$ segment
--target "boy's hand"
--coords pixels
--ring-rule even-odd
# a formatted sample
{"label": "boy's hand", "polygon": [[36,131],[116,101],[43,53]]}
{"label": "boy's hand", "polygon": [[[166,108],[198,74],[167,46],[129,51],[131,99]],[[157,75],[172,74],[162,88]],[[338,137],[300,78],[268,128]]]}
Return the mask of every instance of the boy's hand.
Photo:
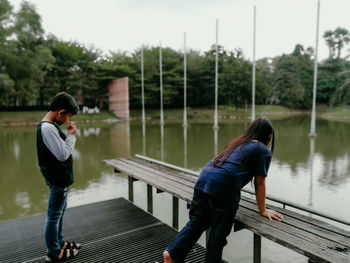
{"label": "boy's hand", "polygon": [[70,134],[74,135],[76,131],[76,127],[74,122],[72,121],[70,121],[69,125],[67,127],[67,133]]}
{"label": "boy's hand", "polygon": [[271,219],[275,219],[279,221],[283,220],[283,215],[273,210],[267,209],[260,215],[267,217],[271,222],[273,220]]}

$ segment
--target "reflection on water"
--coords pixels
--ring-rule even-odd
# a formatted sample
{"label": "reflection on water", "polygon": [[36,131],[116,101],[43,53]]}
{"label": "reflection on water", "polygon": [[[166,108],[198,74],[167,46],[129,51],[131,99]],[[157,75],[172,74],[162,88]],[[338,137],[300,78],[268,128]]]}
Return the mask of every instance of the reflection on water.
{"label": "reflection on water", "polygon": [[16,159],[18,159],[20,154],[20,150],[19,145],[17,141],[16,140],[13,144],[13,149],[14,149],[13,151]]}
{"label": "reflection on water", "polygon": [[183,130],[184,146],[184,160],[183,167],[186,168],[187,168],[187,127],[189,126],[185,125],[183,126]]}
{"label": "reflection on water", "polygon": [[[74,153],[74,166],[75,182],[70,190],[69,205],[73,206],[127,195],[127,178],[121,174],[115,174],[111,168],[103,164],[101,160],[129,156],[139,153],[150,157],[198,171],[232,139],[240,135],[250,122],[246,120],[224,121],[220,122],[220,130],[213,130],[211,121],[193,120],[186,129],[180,121],[169,121],[164,125],[150,121],[145,124],[139,122],[78,124],[77,141]],[[310,119],[302,117],[272,120],[276,133],[275,149],[267,182],[267,193],[304,205],[311,206],[315,209],[344,218],[350,218],[350,210],[346,209],[350,201],[350,150],[349,122],[318,120],[318,136],[314,140],[308,137]],[[48,195],[48,189],[38,169],[36,154],[36,126],[24,127],[0,127],[0,149],[2,153],[0,160],[0,221],[46,211]],[[155,203],[154,212],[162,219],[166,220],[171,217],[165,213],[171,203],[158,198],[167,198],[165,194],[154,196]],[[135,183],[135,199],[141,207],[145,202],[146,188],[140,183]],[[187,211],[184,204],[180,225],[186,223]],[[228,259],[238,260],[237,256],[225,253]],[[233,239],[228,246],[241,246]],[[249,238],[245,238],[245,242],[250,244]]]}
{"label": "reflection on water", "polygon": [[218,129],[216,128],[214,128],[214,155],[215,157],[218,153]]}
{"label": "reflection on water", "polygon": [[309,200],[308,204],[311,208],[313,205],[313,173],[314,159],[315,143],[315,139],[316,138],[312,137],[310,139],[310,153],[309,162],[310,178],[309,195]]}
{"label": "reflection on water", "polygon": [[142,124],[142,137],[143,139],[142,146],[143,144],[142,149],[142,153],[145,157],[146,153],[146,124],[144,121]]}
{"label": "reflection on water", "polygon": [[161,155],[160,160],[163,161],[164,161],[164,123],[161,123],[160,126],[160,131],[161,137],[160,135],[161,141],[161,150],[160,150],[161,152],[160,157]]}
{"label": "reflection on water", "polygon": [[[151,121],[146,124],[139,122],[125,122],[114,124],[78,124],[77,143],[73,155],[75,160],[74,165],[75,182],[72,188],[76,191],[83,191],[92,185],[96,188],[101,181],[102,176],[105,172],[115,176],[101,161],[103,159],[125,157],[138,153],[167,162],[199,171],[205,163],[224,147],[227,142],[239,135],[247,126],[249,122],[245,120],[221,121],[219,130],[213,130],[210,121],[195,121],[188,127],[183,127],[180,121],[170,121],[164,126]],[[268,181],[269,193],[323,210],[349,217],[341,206],[346,206],[350,200],[348,194],[350,182],[350,161],[349,154],[350,138],[349,134],[350,122],[318,120],[318,136],[314,140],[308,137],[309,119],[304,117],[272,120],[276,132],[276,145]],[[2,155],[0,159],[0,165],[2,169],[0,180],[0,206],[2,210],[0,220],[12,218],[27,214],[37,213],[45,210],[47,203],[47,189],[37,167],[35,136],[35,127],[0,127],[1,151],[8,153]]]}

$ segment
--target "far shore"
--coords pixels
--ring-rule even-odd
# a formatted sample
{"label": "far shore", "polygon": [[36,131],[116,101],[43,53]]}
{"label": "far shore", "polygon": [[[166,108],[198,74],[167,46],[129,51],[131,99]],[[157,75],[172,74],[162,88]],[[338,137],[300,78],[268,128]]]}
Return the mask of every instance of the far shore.
{"label": "far shore", "polygon": [[[43,117],[47,113],[44,111],[15,111],[11,112],[0,112],[0,126],[15,126],[36,125]],[[285,117],[299,115],[311,115],[310,111],[289,108],[281,106],[271,105],[256,105],[256,116],[264,116],[272,118]],[[350,106],[339,106],[335,108],[331,108],[323,106],[319,106],[317,112],[317,117],[327,119],[350,120]],[[107,111],[103,111],[98,114],[84,114],[80,112],[71,119],[78,123],[103,122],[117,122],[121,120],[111,112]],[[250,109],[240,108],[236,109],[235,107],[227,106],[220,106],[218,110],[218,118],[223,120],[246,119],[251,119],[251,113]],[[193,119],[212,119],[214,114],[214,109],[210,108],[187,108],[187,117],[190,122]],[[183,119],[183,109],[164,109],[164,119]],[[146,110],[146,120],[155,120],[160,118],[160,113],[159,109]],[[141,110],[130,110],[130,120],[141,120]]]}

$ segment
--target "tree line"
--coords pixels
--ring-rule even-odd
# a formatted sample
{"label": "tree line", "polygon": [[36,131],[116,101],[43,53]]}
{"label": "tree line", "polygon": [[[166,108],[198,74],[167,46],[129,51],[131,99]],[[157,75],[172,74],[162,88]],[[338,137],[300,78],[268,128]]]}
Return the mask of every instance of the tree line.
{"label": "tree line", "polygon": [[[22,2],[17,13],[7,0],[0,0],[0,108],[32,106],[46,107],[51,97],[60,91],[65,91],[76,97],[81,105],[106,107],[108,100],[108,85],[114,78],[129,77],[129,85],[130,106],[135,109],[141,107],[141,47],[144,51],[145,103],[147,108],[159,108],[159,47],[141,46],[131,53],[121,51],[111,52],[107,55],[93,46],[87,47],[75,41],[63,41],[52,35],[45,35],[41,22],[41,18],[32,4],[26,1]],[[312,99],[314,49],[297,44],[291,53],[269,58],[260,59],[256,63],[256,104],[276,104],[296,108],[311,108]],[[323,36],[329,49],[329,57],[318,64],[317,103],[329,105],[350,104],[350,50],[346,50],[350,41],[350,33],[346,28],[338,28],[326,31]],[[219,45],[219,104],[240,107],[251,103],[252,71],[252,62],[245,57],[241,49],[229,50]],[[187,97],[189,107],[210,107],[214,104],[215,58],[215,45],[206,52],[191,49],[187,51]],[[183,107],[183,51],[163,47],[163,82],[165,107]]]}

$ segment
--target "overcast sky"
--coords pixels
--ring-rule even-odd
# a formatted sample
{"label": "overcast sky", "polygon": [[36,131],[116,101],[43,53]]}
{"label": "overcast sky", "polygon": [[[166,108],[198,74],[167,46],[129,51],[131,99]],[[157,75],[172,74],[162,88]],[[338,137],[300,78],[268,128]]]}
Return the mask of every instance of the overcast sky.
{"label": "overcast sky", "polygon": [[[132,52],[143,44],[153,46],[159,45],[160,40],[162,45],[178,50],[183,48],[183,33],[187,31],[187,46],[206,52],[215,41],[215,21],[219,18],[219,44],[230,50],[241,47],[247,58],[252,59],[253,27],[253,7],[257,7],[257,37],[256,58],[269,57],[292,52],[295,44],[300,43],[306,47],[315,46],[316,26],[317,0],[29,0],[34,3],[42,19],[42,23],[46,34],[51,33],[63,40],[74,40],[87,46],[92,45],[106,52],[119,50]],[[328,49],[322,36],[325,30],[333,30],[338,26],[350,29],[350,0],[321,0],[319,50],[319,59],[325,59],[328,55]],[[22,0],[8,0],[17,9]]]}

